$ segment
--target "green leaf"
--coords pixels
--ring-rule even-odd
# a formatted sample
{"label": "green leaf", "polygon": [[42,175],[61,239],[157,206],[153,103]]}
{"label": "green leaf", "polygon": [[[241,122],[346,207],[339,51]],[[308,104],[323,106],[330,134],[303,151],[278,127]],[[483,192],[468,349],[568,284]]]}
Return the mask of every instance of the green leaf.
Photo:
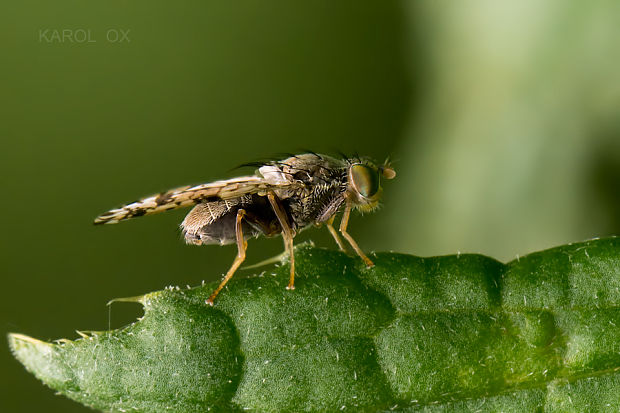
{"label": "green leaf", "polygon": [[108,332],[93,333],[74,341],[65,340],[52,344],[14,333],[8,337],[15,356],[45,384],[70,398],[98,409],[109,411],[242,411],[367,411],[398,410],[411,412],[474,411],[546,411],[551,412],[620,411],[620,238],[610,238],[563,246],[529,255],[506,264],[475,254],[425,258],[382,252],[373,257],[376,267],[367,270],[359,259],[336,252],[306,247],[296,250],[298,274],[295,291],[286,291],[287,265],[255,277],[233,279],[211,307],[204,303],[215,285],[189,289],[176,288],[151,293],[137,299],[144,305],[144,317],[128,327]]}

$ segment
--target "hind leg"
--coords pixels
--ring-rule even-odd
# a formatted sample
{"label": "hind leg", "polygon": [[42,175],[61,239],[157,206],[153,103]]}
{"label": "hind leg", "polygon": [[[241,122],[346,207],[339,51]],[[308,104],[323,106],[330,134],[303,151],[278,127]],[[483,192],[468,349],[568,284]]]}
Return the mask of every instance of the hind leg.
{"label": "hind leg", "polygon": [[244,239],[242,228],[242,220],[246,214],[246,210],[238,209],[236,217],[236,223],[235,227],[236,233],[236,240],[238,249],[238,253],[230,268],[221,283],[205,302],[213,307],[214,300],[218,294],[232,277],[238,268],[245,259],[246,255],[247,243]]}

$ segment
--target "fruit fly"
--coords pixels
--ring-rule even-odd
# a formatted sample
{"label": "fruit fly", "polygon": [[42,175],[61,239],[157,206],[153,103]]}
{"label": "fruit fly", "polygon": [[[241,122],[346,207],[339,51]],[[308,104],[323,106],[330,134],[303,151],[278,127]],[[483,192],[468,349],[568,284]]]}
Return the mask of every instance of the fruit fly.
{"label": "fruit fly", "polygon": [[343,213],[339,228],[342,235],[369,268],[374,265],[347,231],[351,210],[370,211],[377,207],[382,193],[380,178],[391,179],[397,174],[387,161],[380,165],[366,158],[360,157],[338,159],[325,155],[307,153],[288,157],[283,160],[248,165],[259,166],[255,175],[245,176],[193,186],[185,186],[157,194],[109,211],[96,218],[94,224],[110,224],[136,217],[184,207],[194,206],[180,225],[184,239],[188,244],[199,245],[218,244],[222,245],[236,243],[238,252],[230,268],[219,285],[205,302],[210,305],[244,260],[246,256],[247,240],[254,237],[282,235],[286,252],[290,255],[290,276],[287,289],[294,289],[295,266],[293,240],[297,233],[309,227],[325,225],[342,251],[347,249],[333,226],[334,217],[343,208]]}

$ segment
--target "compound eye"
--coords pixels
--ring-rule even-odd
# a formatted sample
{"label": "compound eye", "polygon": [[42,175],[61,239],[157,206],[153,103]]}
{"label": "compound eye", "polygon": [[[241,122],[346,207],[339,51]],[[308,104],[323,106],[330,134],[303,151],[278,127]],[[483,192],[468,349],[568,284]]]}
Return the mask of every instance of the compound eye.
{"label": "compound eye", "polygon": [[379,191],[379,175],[377,171],[365,165],[357,164],[350,167],[350,173],[351,181],[354,188],[359,194],[365,198],[371,198]]}

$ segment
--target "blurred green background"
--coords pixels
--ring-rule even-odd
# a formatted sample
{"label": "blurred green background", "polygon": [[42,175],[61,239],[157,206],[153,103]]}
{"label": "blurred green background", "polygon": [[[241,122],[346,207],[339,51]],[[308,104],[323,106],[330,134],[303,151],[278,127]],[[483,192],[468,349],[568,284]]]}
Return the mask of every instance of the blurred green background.
{"label": "blurred green background", "polygon": [[[101,212],[141,196],[180,185],[231,177],[241,172],[230,170],[241,163],[308,148],[318,152],[358,152],[381,160],[391,154],[399,176],[385,185],[384,207],[376,214],[354,217],[350,229],[364,250],[390,250],[421,255],[479,252],[504,260],[554,245],[620,233],[620,3],[613,1],[494,1],[328,2],[243,1],[239,2],[94,2],[72,1],[27,1],[4,3],[0,15],[0,117],[2,200],[2,328],[44,339],[76,338],[75,330],[98,330],[122,326],[140,314],[140,307],[124,304],[112,305],[111,318],[105,303],[112,298],[137,295],[171,285],[195,285],[220,278],[235,256],[235,247],[189,247],[182,243],[176,227],[187,211],[178,211],[111,226],[93,227],[90,221]],[[79,405],[54,395],[21,367],[3,344],[0,353],[0,411],[88,411]],[[251,241],[248,264],[282,252],[281,239]],[[312,239],[318,246],[335,247],[326,230],[304,232],[299,240]]]}

